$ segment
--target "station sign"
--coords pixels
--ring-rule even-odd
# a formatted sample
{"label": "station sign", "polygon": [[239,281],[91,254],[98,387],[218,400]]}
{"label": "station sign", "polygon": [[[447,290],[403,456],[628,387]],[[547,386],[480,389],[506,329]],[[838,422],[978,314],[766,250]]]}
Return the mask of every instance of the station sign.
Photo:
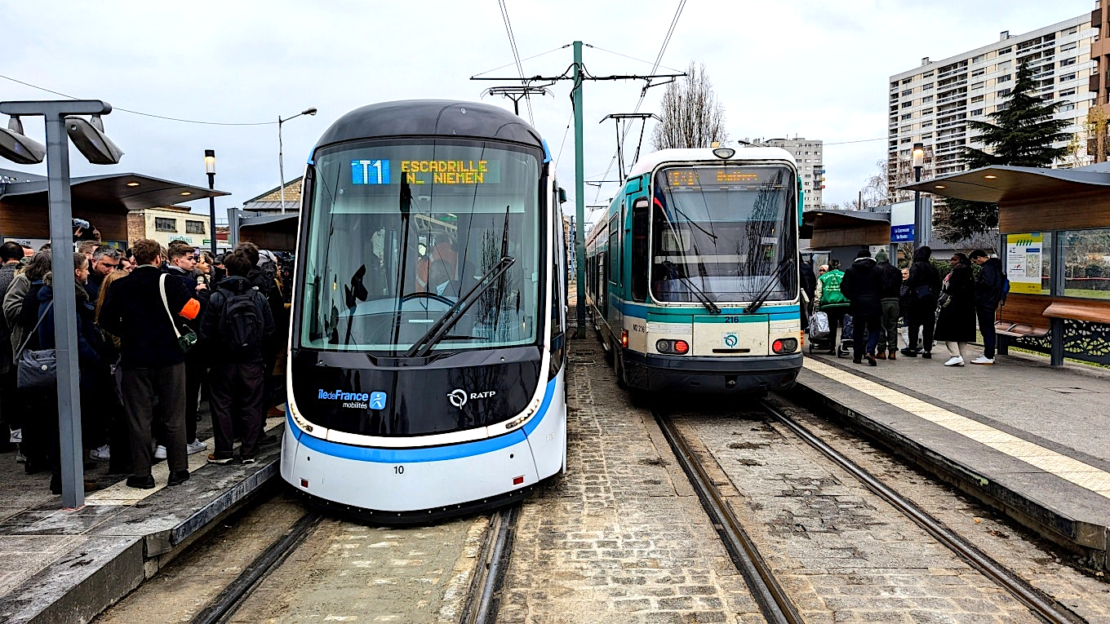
{"label": "station sign", "polygon": [[890,225],[891,229],[890,239],[891,243],[913,242],[915,232],[914,205],[914,201],[906,201],[893,204],[891,207]]}

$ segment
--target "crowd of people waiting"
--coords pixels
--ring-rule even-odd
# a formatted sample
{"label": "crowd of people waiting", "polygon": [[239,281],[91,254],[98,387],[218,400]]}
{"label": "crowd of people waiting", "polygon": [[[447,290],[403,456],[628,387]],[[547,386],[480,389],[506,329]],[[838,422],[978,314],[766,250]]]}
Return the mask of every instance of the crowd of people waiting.
{"label": "crowd of people waiting", "polygon": [[[82,439],[90,459],[108,462],[108,475],[127,476],[127,486],[146,489],[155,487],[151,464],[165,458],[169,467],[168,485],[177,485],[189,479],[188,455],[209,450],[197,435],[201,397],[208,397],[215,445],[207,462],[223,465],[235,460],[234,443],[241,440],[238,459],[243,463],[253,463],[261,445],[277,442],[263,431],[267,411],[281,401],[282,387],[271,375],[281,346],[276,327],[286,322],[278,257],[246,241],[229,253],[215,257],[180,240],[164,247],[154,240],[140,239],[124,250],[86,240],[55,266],[49,244],[35,253],[12,241],[0,245],[0,415],[27,473],[51,472],[50,491],[61,493],[57,399],[56,388],[21,388],[16,376],[21,353],[54,348],[53,270],[74,263]],[[98,489],[100,481],[86,478],[86,490]]]}
{"label": "crowd of people waiting", "polygon": [[[964,366],[968,360],[967,345],[976,340],[976,323],[982,336],[984,353],[969,362],[979,365],[994,364],[996,336],[994,326],[995,311],[1004,300],[1007,282],[1000,260],[991,257],[983,250],[975,250],[969,256],[957,252],[949,259],[949,269],[943,278],[931,259],[931,248],[924,246],[917,249],[909,266],[900,270],[886,260],[877,263],[866,249],[858,252],[855,261],[845,270],[841,270],[839,260],[820,267],[818,276],[803,274],[803,284],[809,283],[809,296],[815,310],[827,315],[833,354],[837,352],[837,333],[844,324],[844,316],[850,314],[853,321],[852,352],[854,362],[877,366],[877,360],[895,361],[899,353],[907,357],[931,358],[934,342],[944,342],[950,357],[943,365],[951,367]],[[899,326],[903,321],[907,329],[906,347],[898,348]],[[972,262],[981,268],[973,273]]]}

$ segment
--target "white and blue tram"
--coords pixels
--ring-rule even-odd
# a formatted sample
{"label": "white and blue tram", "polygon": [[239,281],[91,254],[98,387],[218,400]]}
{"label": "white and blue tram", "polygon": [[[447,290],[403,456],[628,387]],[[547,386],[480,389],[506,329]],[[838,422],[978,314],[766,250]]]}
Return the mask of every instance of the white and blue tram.
{"label": "white and blue tram", "polygon": [[427,520],[499,505],[523,496],[539,482],[566,469],[566,414],[565,253],[558,190],[548,149],[538,133],[518,117],[493,106],[467,102],[419,100],[373,104],[345,114],[328,129],[313,150],[305,173],[287,370],[288,406],[280,475],[300,491],[381,522]]}
{"label": "white and blue tram", "polygon": [[794,159],[787,151],[777,148],[743,147],[707,149],[671,149],[649,154],[636,163],[605,215],[597,219],[587,241],[586,296],[595,326],[621,383],[645,391],[730,392],[760,393],[792,387],[803,362],[798,263],[798,228],[802,205],[802,188]]}

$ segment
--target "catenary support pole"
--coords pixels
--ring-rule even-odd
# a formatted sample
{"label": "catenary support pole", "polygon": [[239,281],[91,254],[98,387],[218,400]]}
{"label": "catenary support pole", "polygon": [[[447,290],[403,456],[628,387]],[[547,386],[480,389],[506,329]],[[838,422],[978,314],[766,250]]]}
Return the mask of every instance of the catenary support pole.
{"label": "catenary support pole", "polygon": [[584,165],[583,120],[582,42],[577,40],[573,43],[574,63],[574,86],[573,97],[575,132],[575,173],[576,231],[576,265],[577,293],[576,312],[577,326],[576,337],[581,339],[586,337],[585,316],[585,265],[584,212]]}

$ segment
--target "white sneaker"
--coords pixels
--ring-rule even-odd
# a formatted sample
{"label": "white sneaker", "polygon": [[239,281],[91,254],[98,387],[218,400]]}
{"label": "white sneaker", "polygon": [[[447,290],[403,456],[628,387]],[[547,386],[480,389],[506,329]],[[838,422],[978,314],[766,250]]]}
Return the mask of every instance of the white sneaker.
{"label": "white sneaker", "polygon": [[954,356],[947,360],[944,364],[944,366],[954,367],[960,367],[964,366],[964,361],[962,357],[958,356]]}
{"label": "white sneaker", "polygon": [[100,447],[90,450],[89,457],[94,460],[102,461],[106,461],[110,460],[110,446],[106,444]]}
{"label": "white sneaker", "polygon": [[22,429],[10,429],[10,435],[9,442],[15,444],[20,444],[22,441]]}
{"label": "white sneaker", "polygon": [[194,441],[190,442],[187,446],[187,455],[195,454],[207,450],[207,444],[203,442],[198,439],[194,439]]}
{"label": "white sneaker", "polygon": [[167,450],[165,446],[161,445],[157,445],[153,457],[158,460],[162,460],[167,458]]}
{"label": "white sneaker", "polygon": [[981,365],[994,365],[994,358],[988,358],[984,356],[980,356],[971,361],[972,364]]}

